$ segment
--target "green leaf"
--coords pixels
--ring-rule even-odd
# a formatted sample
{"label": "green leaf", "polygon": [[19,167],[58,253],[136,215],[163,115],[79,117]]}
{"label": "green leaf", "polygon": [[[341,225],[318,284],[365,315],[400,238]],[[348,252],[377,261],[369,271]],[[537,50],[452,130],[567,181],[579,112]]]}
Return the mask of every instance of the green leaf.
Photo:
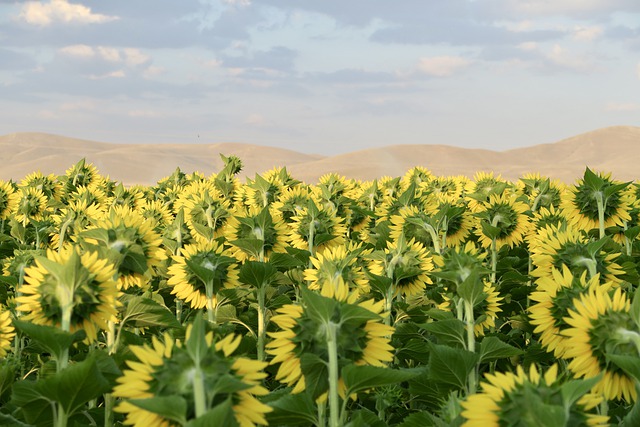
{"label": "green leaf", "polygon": [[53,414],[52,408],[55,404],[55,401],[41,392],[39,382],[24,380],[15,383],[12,389],[12,398],[11,403],[15,406],[19,408],[26,422],[33,425],[54,425]]}
{"label": "green leaf", "polygon": [[523,388],[524,396],[523,400],[525,407],[518,411],[519,415],[517,420],[511,419],[505,420],[513,425],[522,425],[532,427],[542,426],[549,427],[562,427],[566,426],[567,416],[563,407],[556,405],[548,404],[544,402],[534,386],[528,385]]}
{"label": "green leaf", "polygon": [[269,263],[254,261],[246,261],[239,270],[239,280],[243,283],[253,286],[258,289],[260,289],[271,284],[276,280],[278,271],[274,266]]}
{"label": "green leaf", "polygon": [[314,400],[327,391],[329,386],[328,381],[328,368],[327,363],[318,356],[310,353],[304,353],[300,358],[302,372],[305,378],[305,390],[312,398]]}
{"label": "green leaf", "polygon": [[22,321],[15,319],[14,326],[42,346],[59,361],[62,357],[62,354],[74,343],[85,339],[86,334],[83,330],[79,330],[72,334],[63,331],[58,328],[46,325],[36,325],[32,323]]}
{"label": "green leaf", "polygon": [[127,251],[121,263],[120,268],[126,271],[131,271],[136,273],[143,274],[148,270],[147,259],[144,254],[131,251]]}
{"label": "green leaf", "polygon": [[431,378],[456,387],[462,390],[466,385],[467,379],[469,374],[475,367],[479,359],[478,355],[466,350],[448,347],[443,345],[431,344],[429,371]]}
{"label": "green leaf", "polygon": [[631,356],[610,354],[606,354],[606,358],[613,363],[623,370],[629,375],[633,377],[636,381],[640,381],[640,358]]}
{"label": "green leaf", "polygon": [[[629,411],[618,425],[618,427],[634,427],[640,425],[640,405],[636,400],[636,403],[632,406],[630,411]],[[635,382],[635,387],[636,391],[640,396],[640,384],[637,382]]]}
{"label": "green leaf", "polygon": [[483,220],[482,222],[481,220],[482,233],[487,237],[490,239],[495,239],[500,235],[501,231],[501,229],[492,225],[488,222]]}
{"label": "green leaf", "polygon": [[640,226],[634,226],[625,230],[624,233],[625,237],[632,241],[636,239],[640,233]]}
{"label": "green leaf", "polygon": [[403,422],[397,426],[399,427],[449,427],[449,424],[437,418],[433,415],[426,411],[414,413],[404,418]]}
{"label": "green leaf", "polygon": [[220,427],[238,427],[239,425],[235,417],[230,399],[226,400],[196,419],[189,421],[186,425],[186,427],[209,427],[213,426]]}
{"label": "green leaf", "polygon": [[519,349],[511,345],[504,342],[496,337],[490,336],[483,339],[480,345],[480,363],[485,362],[521,355],[523,352]]}
{"label": "green leaf", "polygon": [[33,425],[31,424],[26,424],[19,420],[8,414],[0,413],[0,425],[7,427],[33,427]]}
{"label": "green leaf", "polygon": [[332,299],[324,297],[304,287],[300,288],[302,300],[306,307],[306,313],[317,322],[324,323],[328,323],[332,317],[338,302]]}
{"label": "green leaf", "polygon": [[457,287],[457,293],[461,298],[469,303],[474,306],[485,299],[484,290],[484,285],[477,271],[474,268],[470,273],[468,277]]}
{"label": "green leaf", "polygon": [[90,355],[84,361],[70,365],[65,369],[53,376],[41,381],[41,390],[52,400],[57,400],[69,416],[75,413],[88,402],[111,390],[111,386],[107,380],[102,374],[99,369],[94,356]]}
{"label": "green leaf", "polygon": [[181,328],[182,326],[177,320],[173,313],[166,307],[149,298],[141,296],[130,296],[125,294],[121,297],[126,307],[121,324],[132,323],[136,327],[151,327],[155,326],[167,328]]}
{"label": "green leaf", "polygon": [[[269,258],[269,263],[275,267],[279,270],[284,271],[300,267],[305,267],[308,263],[308,259],[306,261],[288,253],[272,253]],[[308,254],[308,250],[304,252]]]}
{"label": "green leaf", "polygon": [[346,395],[349,395],[373,388],[404,382],[417,376],[424,373],[424,369],[419,368],[413,369],[392,369],[365,365],[361,366],[353,365],[347,365],[342,370],[342,375],[347,391]]}
{"label": "green leaf", "polygon": [[159,415],[163,417],[174,421],[182,425],[186,424],[187,404],[186,400],[182,397],[178,395],[172,396],[165,396],[142,399],[132,399],[128,400],[129,403],[145,410]]}
{"label": "green leaf", "polygon": [[630,314],[637,327],[639,327],[640,329],[640,292],[636,291],[634,294],[633,299],[630,310]]}
{"label": "green leaf", "polygon": [[447,319],[439,320],[430,323],[418,324],[419,327],[431,333],[437,337],[440,343],[457,346],[464,347],[466,343],[466,331],[464,322],[456,318],[451,318]]}
{"label": "green leaf", "polygon": [[317,425],[317,411],[314,403],[308,393],[290,394],[289,390],[285,390],[282,396],[275,400],[265,400],[265,402],[275,410],[265,415],[270,426],[300,426]]}
{"label": "green leaf", "polygon": [[229,242],[233,245],[237,247],[247,254],[256,258],[259,258],[260,254],[264,249],[265,242],[263,240],[251,238],[243,238]]}
{"label": "green leaf", "polygon": [[351,421],[344,426],[347,427],[385,427],[389,426],[386,423],[379,419],[378,415],[367,409],[360,409],[351,413]]}
{"label": "green leaf", "polygon": [[561,392],[564,406],[568,414],[570,408],[584,395],[592,389],[594,385],[601,380],[602,375],[600,375],[588,379],[570,380],[561,385]]}
{"label": "green leaf", "polygon": [[594,190],[599,191],[606,182],[587,167],[584,174],[583,179],[584,183],[589,187]]}

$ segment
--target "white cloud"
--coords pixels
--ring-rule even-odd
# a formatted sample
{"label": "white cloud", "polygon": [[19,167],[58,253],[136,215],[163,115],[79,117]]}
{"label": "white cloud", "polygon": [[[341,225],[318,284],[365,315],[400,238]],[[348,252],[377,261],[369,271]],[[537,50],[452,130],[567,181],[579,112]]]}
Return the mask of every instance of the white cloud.
{"label": "white cloud", "polygon": [[583,56],[572,55],[569,51],[558,44],[555,44],[550,53],[546,54],[547,59],[552,63],[559,66],[577,71],[591,71],[594,67],[593,60]]}
{"label": "white cloud", "polygon": [[150,60],[150,56],[143,53],[138,49],[134,48],[124,48],[123,51],[126,58],[127,65],[133,66],[142,65]]}
{"label": "white cloud", "polygon": [[119,62],[121,59],[120,52],[116,48],[100,46],[96,49],[102,58],[110,62]]}
{"label": "white cloud", "polygon": [[95,50],[90,46],[82,44],[77,45],[72,45],[61,48],[60,52],[66,55],[71,56],[85,58],[90,58],[95,56]]}
{"label": "white cloud", "polygon": [[640,78],[640,63],[638,63],[636,69],[636,73],[639,80]]}
{"label": "white cloud", "polygon": [[143,71],[143,77],[148,79],[162,74],[165,72],[165,68],[158,66],[154,66],[152,65],[148,67]]}
{"label": "white cloud", "polygon": [[155,118],[160,117],[163,115],[162,114],[152,110],[130,110],[127,115],[130,117],[135,118]]}
{"label": "white cloud", "polygon": [[22,6],[19,18],[32,25],[47,26],[55,22],[69,23],[73,22],[85,24],[100,23],[108,22],[119,19],[117,16],[111,16],[93,13],[90,8],[83,5],[69,3],[68,0],[50,0],[47,4],[40,1],[30,1]]}
{"label": "white cloud", "polygon": [[126,75],[124,71],[122,70],[118,70],[116,71],[115,71],[100,75],[96,75],[94,74],[87,77],[92,80],[100,80],[110,78],[124,78]]}
{"label": "white cloud", "polygon": [[247,7],[251,5],[251,0],[224,0],[224,3],[234,6],[243,7]]}
{"label": "white cloud", "polygon": [[640,111],[640,104],[634,103],[616,103],[610,102],[605,105],[605,111],[618,112],[623,112]]}
{"label": "white cloud", "polygon": [[431,76],[440,77],[446,77],[451,75],[457,71],[466,67],[472,62],[470,60],[456,56],[439,56],[437,57],[421,58],[417,67],[419,71]]}
{"label": "white cloud", "polygon": [[244,122],[249,125],[256,126],[262,126],[266,124],[266,120],[264,116],[260,114],[256,113],[252,113],[254,114],[251,114],[246,118]]}
{"label": "white cloud", "polygon": [[598,26],[582,27],[584,26],[577,26],[573,32],[573,39],[580,41],[592,41],[600,37],[604,32],[602,27]]}

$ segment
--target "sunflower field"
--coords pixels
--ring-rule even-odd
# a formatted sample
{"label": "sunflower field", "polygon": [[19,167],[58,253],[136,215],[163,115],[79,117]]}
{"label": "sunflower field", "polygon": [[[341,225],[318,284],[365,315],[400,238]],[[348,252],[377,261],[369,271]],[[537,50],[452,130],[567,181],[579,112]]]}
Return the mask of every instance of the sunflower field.
{"label": "sunflower field", "polygon": [[401,176],[363,182],[328,173],[315,185],[302,184],[281,167],[240,183],[241,159],[222,156],[225,166],[213,176],[177,171],[153,186],[125,186],[99,174],[93,165],[82,160],[59,176],[32,173],[19,182],[0,182],[0,425],[13,426],[355,426],[640,426],[640,300],[635,293],[640,281],[640,185],[586,169],[583,178],[570,185],[531,173],[513,183],[487,172],[470,177],[439,177],[418,166]]}

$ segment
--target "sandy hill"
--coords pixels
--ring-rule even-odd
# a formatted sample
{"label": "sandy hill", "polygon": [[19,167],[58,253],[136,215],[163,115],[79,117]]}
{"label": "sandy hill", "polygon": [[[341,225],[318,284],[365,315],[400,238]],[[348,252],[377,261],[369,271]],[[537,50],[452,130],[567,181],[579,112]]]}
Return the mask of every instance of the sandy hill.
{"label": "sandy hill", "polygon": [[239,156],[245,165],[241,177],[250,177],[278,166],[286,166],[294,177],[313,184],[324,174],[334,172],[350,178],[369,180],[385,176],[401,176],[412,166],[423,166],[438,175],[466,175],[471,177],[478,171],[493,171],[512,181],[531,171],[570,183],[582,175],[586,165],[597,171],[612,172],[615,178],[623,180],[640,180],[640,127],[614,126],[595,130],[553,143],[498,152],[489,150],[463,148],[438,145],[395,145],[358,151],[329,157],[306,154],[284,149],[237,143],[196,144],[116,144],[90,141],[39,133],[18,133],[0,136],[0,180],[17,180],[34,171],[60,174],[83,157],[94,164],[102,174],[127,184],[153,184],[162,178],[171,174],[177,167],[186,172],[200,171],[207,175],[219,170],[222,165],[219,154]]}

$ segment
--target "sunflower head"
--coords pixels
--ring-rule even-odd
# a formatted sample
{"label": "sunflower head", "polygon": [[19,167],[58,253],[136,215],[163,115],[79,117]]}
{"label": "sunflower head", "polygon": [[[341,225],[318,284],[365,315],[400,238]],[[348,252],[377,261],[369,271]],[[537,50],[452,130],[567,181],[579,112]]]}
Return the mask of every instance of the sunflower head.
{"label": "sunflower head", "polygon": [[114,411],[126,414],[125,424],[141,427],[173,425],[171,419],[164,417],[162,411],[153,412],[144,403],[144,399],[163,398],[181,402],[184,412],[177,414],[184,424],[222,405],[227,405],[240,427],[252,427],[266,424],[265,414],[273,410],[255,397],[269,393],[260,383],[267,375],[262,372],[267,362],[261,362],[234,355],[242,338],[233,334],[220,337],[205,332],[201,316],[197,316],[194,325],[189,327],[184,344],[165,333],[162,340],[154,336],[151,345],[129,347],[137,360],[127,361],[127,366],[114,389],[113,395],[122,399]]}
{"label": "sunflower head", "polygon": [[237,261],[227,249],[216,241],[206,243],[198,243],[184,246],[180,251],[180,255],[174,256],[168,270],[168,285],[173,288],[171,293],[188,303],[196,310],[207,306],[208,299],[213,301],[211,305],[215,306],[217,292],[224,288],[239,286]]}
{"label": "sunflower head", "polygon": [[485,381],[481,383],[482,391],[469,396],[461,403],[463,410],[461,415],[467,421],[461,425],[468,427],[477,426],[496,427],[506,425],[512,426],[521,425],[529,426],[550,425],[549,421],[557,425],[572,425],[603,426],[608,425],[608,417],[595,414],[593,409],[602,399],[586,394],[578,399],[569,400],[563,386],[563,381],[558,379],[558,365],[553,365],[542,374],[535,365],[531,365],[528,374],[520,365],[515,372],[485,374]]}
{"label": "sunflower head", "polygon": [[634,379],[616,362],[615,356],[631,356],[637,358],[640,345],[640,332],[637,319],[630,315],[630,302],[621,288],[617,288],[612,296],[601,286],[581,295],[574,303],[576,309],[570,309],[565,321],[570,326],[561,332],[567,338],[564,358],[571,360],[567,368],[577,377],[592,378],[602,374],[600,381],[594,386],[593,391],[603,395],[605,399],[623,399],[627,402],[637,401],[637,392]]}
{"label": "sunflower head", "polygon": [[496,243],[496,248],[499,249],[503,246],[507,246],[512,247],[522,242],[529,229],[529,218],[526,213],[529,207],[515,196],[506,192],[500,195],[490,195],[487,201],[482,203],[477,207],[475,215],[478,219],[476,229],[476,233],[480,241],[484,247],[490,247],[494,240]]}
{"label": "sunflower head", "polygon": [[[327,327],[335,328],[336,334],[338,361],[341,368],[349,364],[383,366],[393,359],[393,348],[388,340],[395,329],[383,323],[381,314],[383,307],[383,301],[376,302],[370,300],[357,303],[356,295],[352,295],[344,301],[340,301],[315,294],[311,291],[303,292],[303,304],[291,304],[278,309],[272,320],[281,330],[267,334],[273,339],[266,345],[268,354],[273,356],[271,364],[280,364],[275,379],[293,388],[292,393],[298,393],[305,390],[305,375],[309,375],[309,369],[318,369],[328,361]],[[326,399],[326,388],[320,387],[315,393],[314,398],[321,400]],[[316,360],[321,364],[307,363],[311,360]],[[344,398],[344,384],[341,393]]]}
{"label": "sunflower head", "polygon": [[69,333],[83,328],[87,335],[87,342],[96,341],[98,331],[106,329],[108,321],[115,320],[118,290],[114,280],[116,269],[106,258],[101,258],[97,252],[81,252],[79,247],[66,246],[61,252],[48,251],[46,257],[37,257],[34,265],[25,269],[25,284],[18,289],[21,295],[16,298],[18,312],[24,313],[23,318],[35,323],[61,327]]}
{"label": "sunflower head", "polygon": [[6,306],[0,305],[0,359],[4,358],[11,347],[13,340],[15,336],[15,329],[12,323],[11,313]]}
{"label": "sunflower head", "polygon": [[149,289],[151,279],[155,274],[154,268],[159,267],[166,258],[165,252],[162,248],[162,237],[154,230],[155,222],[144,218],[139,212],[133,210],[127,206],[117,206],[110,209],[107,215],[85,231],[80,234],[83,244],[104,251],[113,261],[117,266],[119,288],[125,290],[132,288]]}
{"label": "sunflower head", "polygon": [[268,207],[262,208],[255,206],[247,209],[242,207],[234,211],[234,215],[230,217],[225,227],[224,233],[228,242],[238,249],[236,257],[241,260],[251,259],[264,261],[273,252],[285,252],[286,238],[286,225],[278,215]]}

